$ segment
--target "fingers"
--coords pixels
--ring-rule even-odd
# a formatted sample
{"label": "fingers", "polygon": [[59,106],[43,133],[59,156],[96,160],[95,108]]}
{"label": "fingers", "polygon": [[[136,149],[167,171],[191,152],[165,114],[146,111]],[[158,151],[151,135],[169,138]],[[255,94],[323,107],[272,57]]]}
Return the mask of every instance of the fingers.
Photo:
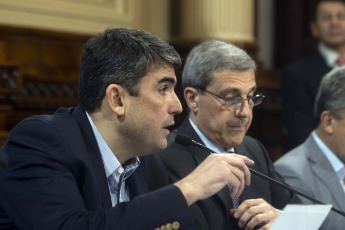
{"label": "fingers", "polygon": [[231,197],[238,196],[241,194],[244,188],[245,184],[245,178],[244,180],[245,175],[243,171],[238,168],[231,166],[230,165],[230,169],[232,173],[231,177],[229,179],[229,184],[228,184],[231,188],[229,191],[229,193]]}
{"label": "fingers", "polygon": [[[228,164],[232,167],[232,169],[238,168],[239,169],[244,173],[244,181],[246,185],[250,185],[250,176],[251,174],[247,166],[248,165],[253,165],[254,163],[254,161],[244,156],[236,154],[216,154],[224,156],[227,163]],[[238,175],[237,173],[236,175]]]}
{"label": "fingers", "polygon": [[279,210],[276,209],[269,204],[263,199],[253,199],[251,200],[247,200],[242,203],[236,210],[234,209],[230,210],[230,214],[235,217],[239,219],[239,227],[243,227],[246,226],[246,229],[253,229],[258,226],[262,228],[259,229],[269,229],[280,214]]}
{"label": "fingers", "polygon": [[253,164],[253,161],[246,157],[235,154],[211,154],[192,172],[188,176],[177,182],[175,184],[183,193],[189,205],[198,200],[205,199],[213,195],[227,185],[231,185],[231,189],[229,192],[231,196],[239,196],[243,191],[245,184],[249,185],[251,174],[246,164]]}
{"label": "fingers", "polygon": [[246,162],[249,164],[254,164],[254,161],[244,156],[243,156],[236,154],[213,154],[209,157],[219,158],[222,162],[223,161],[225,165],[224,166],[227,170],[227,175],[224,176],[227,180],[227,185],[231,186],[229,193],[231,197],[238,196],[241,194],[246,184],[246,185],[250,185],[250,182],[251,174],[247,166]]}
{"label": "fingers", "polygon": [[253,165],[254,163],[254,161],[249,158],[245,156],[234,153],[229,153],[231,154],[226,154],[234,157],[237,157],[241,159],[245,162],[246,165]]}

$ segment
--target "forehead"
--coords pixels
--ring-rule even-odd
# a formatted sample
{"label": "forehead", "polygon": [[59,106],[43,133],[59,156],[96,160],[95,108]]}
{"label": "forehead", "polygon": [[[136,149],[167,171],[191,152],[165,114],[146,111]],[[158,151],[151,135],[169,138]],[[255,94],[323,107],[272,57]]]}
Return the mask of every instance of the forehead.
{"label": "forehead", "polygon": [[332,13],[343,12],[345,11],[345,3],[339,2],[323,2],[319,4],[317,8],[317,16],[320,16],[320,14]]}
{"label": "forehead", "polygon": [[253,69],[251,69],[246,71],[240,72],[241,71],[223,70],[217,71],[213,73],[213,76],[208,88],[212,88],[214,89],[221,90],[227,88],[233,88],[242,89],[244,90],[256,86],[255,74]]}

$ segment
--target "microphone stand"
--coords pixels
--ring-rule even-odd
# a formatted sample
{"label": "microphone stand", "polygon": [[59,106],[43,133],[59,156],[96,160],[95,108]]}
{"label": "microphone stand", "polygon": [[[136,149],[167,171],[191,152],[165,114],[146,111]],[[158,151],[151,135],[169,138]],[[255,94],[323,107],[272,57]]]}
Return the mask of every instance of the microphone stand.
{"label": "microphone stand", "polygon": [[[266,180],[282,187],[301,196],[310,200],[318,204],[326,204],[310,196],[305,194],[302,192],[295,189],[290,186],[267,176],[250,168],[247,169],[249,169],[251,173]],[[185,145],[192,145],[200,147],[205,149],[211,152],[213,152],[214,151],[210,149],[204,145],[191,139],[190,137],[183,135],[178,135],[175,137],[175,141],[180,144]],[[345,213],[344,212],[333,207],[331,207],[331,210],[345,217]]]}

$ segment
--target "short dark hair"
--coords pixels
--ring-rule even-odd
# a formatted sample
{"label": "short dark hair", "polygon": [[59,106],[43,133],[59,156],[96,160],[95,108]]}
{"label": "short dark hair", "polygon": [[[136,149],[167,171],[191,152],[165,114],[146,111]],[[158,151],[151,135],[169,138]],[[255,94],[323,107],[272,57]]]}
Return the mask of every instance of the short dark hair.
{"label": "short dark hair", "polygon": [[176,69],[181,66],[181,60],[179,55],[173,47],[157,36],[145,31],[123,28],[113,28],[105,31],[93,37],[86,42],[83,49],[82,60],[79,83],[79,105],[85,110],[89,112],[93,112],[98,109],[105,95],[106,87],[112,84],[118,84],[128,90],[130,96],[138,96],[139,90],[138,84],[141,78],[145,76],[148,72],[153,71],[165,65],[170,65]]}
{"label": "short dark hair", "polygon": [[339,67],[334,69],[323,77],[320,84],[316,98],[315,102],[314,111],[314,121],[316,126],[318,126],[320,122],[320,117],[322,112],[327,110],[337,118],[335,119],[341,119],[345,108],[345,66]]}
{"label": "short dark hair", "polygon": [[345,1],[343,0],[314,0],[312,5],[312,9],[310,17],[311,21],[315,22],[316,21],[317,11],[320,4],[324,2],[339,2],[345,4]]}

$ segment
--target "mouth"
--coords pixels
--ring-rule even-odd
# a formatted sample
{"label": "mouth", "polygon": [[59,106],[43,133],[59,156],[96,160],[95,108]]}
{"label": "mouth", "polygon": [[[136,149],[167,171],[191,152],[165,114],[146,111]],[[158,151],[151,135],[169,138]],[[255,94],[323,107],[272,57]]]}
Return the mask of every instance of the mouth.
{"label": "mouth", "polygon": [[244,131],[246,128],[246,124],[230,124],[229,127],[234,130],[239,131]]}
{"label": "mouth", "polygon": [[[164,127],[163,125],[163,129],[168,130],[170,129],[168,128],[171,127],[176,123],[174,121],[170,121],[172,122],[168,122]],[[170,132],[171,131],[169,131],[169,132]]]}

